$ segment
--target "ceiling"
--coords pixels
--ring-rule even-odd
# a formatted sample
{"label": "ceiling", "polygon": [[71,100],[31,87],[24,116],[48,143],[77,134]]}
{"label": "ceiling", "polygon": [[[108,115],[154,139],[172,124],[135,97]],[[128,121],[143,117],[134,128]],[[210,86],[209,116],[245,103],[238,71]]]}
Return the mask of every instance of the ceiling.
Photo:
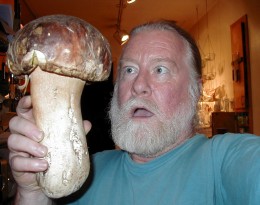
{"label": "ceiling", "polygon": [[[45,15],[56,14],[63,14],[76,16],[83,19],[91,24],[101,31],[111,44],[114,61],[118,58],[121,48],[121,46],[114,40],[113,35],[116,30],[120,0],[44,0],[20,0],[21,14],[21,23],[25,24],[34,19]],[[198,19],[205,15],[206,11],[213,7],[218,0],[161,0],[137,0],[132,4],[125,4],[122,15],[121,22],[121,28],[129,32],[133,27],[142,23],[153,20],[162,19],[168,19],[176,21],[179,25],[188,30],[195,24]]]}

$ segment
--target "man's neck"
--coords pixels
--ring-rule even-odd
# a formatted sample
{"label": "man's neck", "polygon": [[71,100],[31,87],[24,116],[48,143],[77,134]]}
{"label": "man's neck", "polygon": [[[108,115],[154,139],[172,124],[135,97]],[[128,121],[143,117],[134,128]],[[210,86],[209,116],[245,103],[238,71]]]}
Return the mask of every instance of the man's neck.
{"label": "man's neck", "polygon": [[192,136],[191,134],[191,136],[183,138],[179,138],[181,139],[179,140],[170,146],[167,147],[162,151],[158,153],[157,153],[153,156],[148,156],[150,157],[145,156],[132,153],[129,153],[133,161],[137,163],[145,163],[150,161],[170,151],[174,149],[180,145],[181,145]]}

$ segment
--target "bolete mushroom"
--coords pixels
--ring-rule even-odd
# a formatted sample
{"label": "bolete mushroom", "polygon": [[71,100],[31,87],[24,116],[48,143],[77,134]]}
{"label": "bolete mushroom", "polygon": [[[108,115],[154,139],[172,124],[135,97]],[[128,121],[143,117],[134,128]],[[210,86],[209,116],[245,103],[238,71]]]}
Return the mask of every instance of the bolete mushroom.
{"label": "bolete mushroom", "polygon": [[15,75],[28,74],[30,79],[30,93],[32,98],[33,112],[37,126],[44,131],[44,139],[40,142],[48,147],[48,152],[46,159],[49,163],[49,168],[44,172],[38,173],[37,177],[39,184],[46,195],[52,198],[58,198],[69,195],[79,189],[85,181],[88,175],[90,166],[85,133],[82,121],[80,102],[82,91],[86,82],[101,81],[105,80],[109,76],[111,65],[111,54],[109,44],[100,32],[88,23],[76,17],[61,15],[52,15],[39,18],[29,23],[17,32],[9,46],[7,54],[8,64],[11,72]]}

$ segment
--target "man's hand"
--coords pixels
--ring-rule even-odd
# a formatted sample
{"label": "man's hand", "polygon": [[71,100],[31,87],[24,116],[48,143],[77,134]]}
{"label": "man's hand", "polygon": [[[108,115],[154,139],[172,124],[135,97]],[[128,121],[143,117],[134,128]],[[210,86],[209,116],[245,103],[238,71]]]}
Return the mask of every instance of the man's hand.
{"label": "man's hand", "polygon": [[48,168],[48,163],[43,158],[47,153],[47,148],[39,143],[45,135],[36,127],[34,120],[32,112],[32,107],[31,98],[28,96],[21,99],[17,107],[17,116],[11,119],[9,126],[11,133],[10,137],[8,139],[8,146],[10,151],[9,158],[9,162],[12,170],[13,176],[17,183],[18,187],[16,200],[16,204],[26,204],[26,205],[39,203],[44,204],[52,203],[43,193],[37,183],[36,178],[36,173],[44,171]]}
{"label": "man's hand", "polygon": [[[18,104],[16,112],[17,112],[17,116],[16,116],[10,120],[9,126],[11,133],[10,137],[8,139],[8,146],[10,151],[9,158],[9,162],[12,170],[13,176],[18,186],[17,195],[15,204],[25,205],[36,204],[52,204],[51,200],[45,196],[41,189],[38,185],[36,178],[36,173],[45,171],[48,169],[48,165],[47,161],[43,159],[47,153],[47,147],[39,143],[43,139],[44,135],[42,131],[37,128],[33,115],[33,112],[31,98],[30,96],[26,96],[21,99]],[[88,121],[84,121],[85,132],[88,133],[91,128],[91,123]]]}

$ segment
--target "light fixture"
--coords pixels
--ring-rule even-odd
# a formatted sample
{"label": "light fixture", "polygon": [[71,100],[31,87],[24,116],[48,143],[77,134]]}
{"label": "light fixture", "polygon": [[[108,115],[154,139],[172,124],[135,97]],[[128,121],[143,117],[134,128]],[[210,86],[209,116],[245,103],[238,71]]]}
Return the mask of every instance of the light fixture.
{"label": "light fixture", "polygon": [[114,37],[120,45],[122,45],[127,42],[127,41],[129,38],[129,36],[126,31],[118,29],[114,34]]}
{"label": "light fixture", "polygon": [[137,0],[127,0],[126,2],[129,4],[133,3]]}
{"label": "light fixture", "polygon": [[[113,36],[114,36],[114,37],[119,44],[122,45],[127,42],[127,41],[129,38],[129,36],[126,31],[121,29],[121,24],[123,9],[124,9],[126,5],[125,6],[124,0],[119,0],[119,6],[117,22],[116,27],[116,31]],[[130,0],[132,1],[134,0]]]}

